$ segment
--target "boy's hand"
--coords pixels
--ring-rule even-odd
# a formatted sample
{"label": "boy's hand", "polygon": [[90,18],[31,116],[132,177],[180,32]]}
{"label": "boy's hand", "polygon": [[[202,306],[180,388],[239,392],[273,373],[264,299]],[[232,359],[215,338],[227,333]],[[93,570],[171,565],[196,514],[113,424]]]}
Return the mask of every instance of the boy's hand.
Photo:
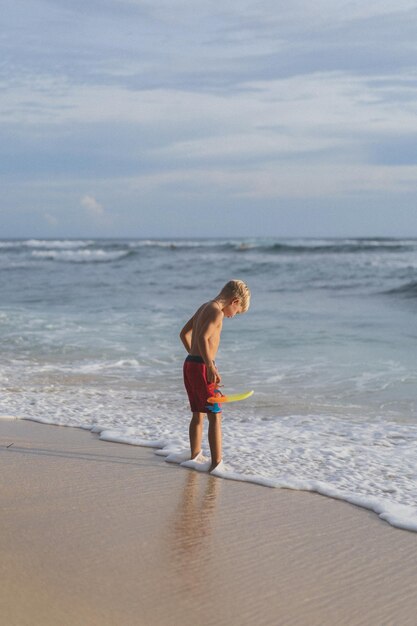
{"label": "boy's hand", "polygon": [[218,372],[216,367],[213,363],[211,365],[207,367],[207,379],[209,383],[213,383],[217,384],[221,382],[221,377]]}

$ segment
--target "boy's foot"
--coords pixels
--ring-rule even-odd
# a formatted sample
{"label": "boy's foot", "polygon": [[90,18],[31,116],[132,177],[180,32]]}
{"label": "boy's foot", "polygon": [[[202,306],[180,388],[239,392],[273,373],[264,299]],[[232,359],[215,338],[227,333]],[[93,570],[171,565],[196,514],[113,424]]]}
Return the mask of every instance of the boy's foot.
{"label": "boy's foot", "polygon": [[182,462],[180,466],[190,468],[202,472],[208,472],[210,467],[210,460],[205,457],[201,451],[197,456],[192,459]]}
{"label": "boy's foot", "polygon": [[209,469],[209,473],[210,473],[215,469],[221,464],[221,459],[220,461],[216,463],[212,463]]}
{"label": "boy's foot", "polygon": [[202,450],[199,451],[199,452],[190,458],[190,460],[195,461],[199,460],[199,458],[202,454]]}

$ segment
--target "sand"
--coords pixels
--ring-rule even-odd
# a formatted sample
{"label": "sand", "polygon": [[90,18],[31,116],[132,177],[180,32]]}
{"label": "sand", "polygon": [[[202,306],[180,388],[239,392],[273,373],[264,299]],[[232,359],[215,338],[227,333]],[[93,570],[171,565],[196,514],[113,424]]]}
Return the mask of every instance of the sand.
{"label": "sand", "polygon": [[391,527],[369,511],[314,494],[269,488],[217,478],[168,464],[149,449],[100,441],[97,436],[87,431],[0,418],[0,459],[1,463],[0,602],[1,623],[10,626],[159,626],[260,625],[357,626],[415,625],[417,610],[417,534]]}

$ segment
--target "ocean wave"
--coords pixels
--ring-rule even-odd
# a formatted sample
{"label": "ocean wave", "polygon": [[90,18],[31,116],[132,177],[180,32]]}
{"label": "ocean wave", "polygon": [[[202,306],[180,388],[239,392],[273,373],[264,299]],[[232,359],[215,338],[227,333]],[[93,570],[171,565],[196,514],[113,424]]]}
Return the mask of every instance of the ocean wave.
{"label": "ocean wave", "polygon": [[18,247],[21,245],[20,242],[8,241],[0,241],[0,249],[9,249],[13,248]]}
{"label": "ocean wave", "polygon": [[391,241],[387,242],[379,241],[359,241],[346,242],[342,241],[339,242],[317,243],[312,242],[307,245],[300,244],[276,243],[269,247],[269,251],[277,253],[314,254],[353,254],[363,252],[376,253],[385,252],[392,253],[405,252],[416,249],[417,245],[417,241],[412,244],[399,241],[395,242]]}
{"label": "ocean wave", "polygon": [[237,238],[207,239],[123,239],[69,240],[61,239],[55,240],[39,239],[17,240],[6,240],[0,241],[0,248],[7,252],[13,250],[68,251],[89,250],[100,251],[98,250],[133,252],[142,249],[156,249],[169,252],[186,250],[227,251],[247,253],[262,252],[273,254],[352,254],[364,252],[369,253],[397,253],[413,251],[417,250],[417,240],[383,239],[293,239],[283,239],[257,238],[251,239]]}
{"label": "ocean wave", "polygon": [[195,248],[241,252],[254,252],[258,251],[276,254],[353,254],[361,252],[377,253],[384,252],[392,253],[405,252],[417,249],[417,240],[381,239],[329,240],[316,240],[312,239],[298,240],[284,240],[258,239],[210,239],[208,240],[144,240],[128,243],[132,247],[163,248],[169,250],[178,250]]}
{"label": "ocean wave", "polygon": [[129,247],[134,248],[148,247],[165,248],[171,249],[182,248],[188,248],[209,247],[213,245],[217,245],[218,242],[207,241],[201,240],[156,240],[148,239],[146,240],[137,240],[128,242]]}
{"label": "ocean wave", "polygon": [[255,244],[225,240],[215,239],[217,240],[144,240],[132,241],[128,243],[129,247],[134,249],[147,248],[155,248],[161,250],[171,251],[194,250],[200,249],[205,251],[216,250],[243,250],[255,248]]}
{"label": "ocean wave", "polygon": [[43,240],[32,239],[19,242],[21,246],[29,247],[30,248],[65,249],[82,248],[93,245],[96,243],[94,240],[72,240],[68,239],[58,240]]}
{"label": "ocean wave", "polygon": [[417,298],[417,281],[412,281],[414,282],[409,282],[398,287],[383,292],[384,294],[391,295],[397,295],[402,296],[408,298]]}
{"label": "ocean wave", "polygon": [[34,258],[57,261],[75,263],[98,263],[109,262],[125,258],[131,255],[133,251],[127,250],[119,250],[112,251],[100,249],[95,249],[91,250],[36,250],[32,251],[32,255]]}

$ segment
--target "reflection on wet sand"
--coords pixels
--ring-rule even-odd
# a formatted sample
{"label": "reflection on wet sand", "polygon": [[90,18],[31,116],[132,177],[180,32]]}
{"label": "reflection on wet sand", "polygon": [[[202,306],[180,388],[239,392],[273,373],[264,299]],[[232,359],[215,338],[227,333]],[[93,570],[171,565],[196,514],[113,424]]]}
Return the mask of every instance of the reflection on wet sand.
{"label": "reflection on wet sand", "polygon": [[170,550],[173,556],[172,562],[175,573],[180,573],[184,586],[188,589],[193,588],[203,580],[205,571],[209,566],[212,556],[211,536],[213,516],[216,510],[216,504],[222,481],[214,477],[200,474],[195,471],[187,471],[182,492],[174,516],[170,521],[168,536]]}

